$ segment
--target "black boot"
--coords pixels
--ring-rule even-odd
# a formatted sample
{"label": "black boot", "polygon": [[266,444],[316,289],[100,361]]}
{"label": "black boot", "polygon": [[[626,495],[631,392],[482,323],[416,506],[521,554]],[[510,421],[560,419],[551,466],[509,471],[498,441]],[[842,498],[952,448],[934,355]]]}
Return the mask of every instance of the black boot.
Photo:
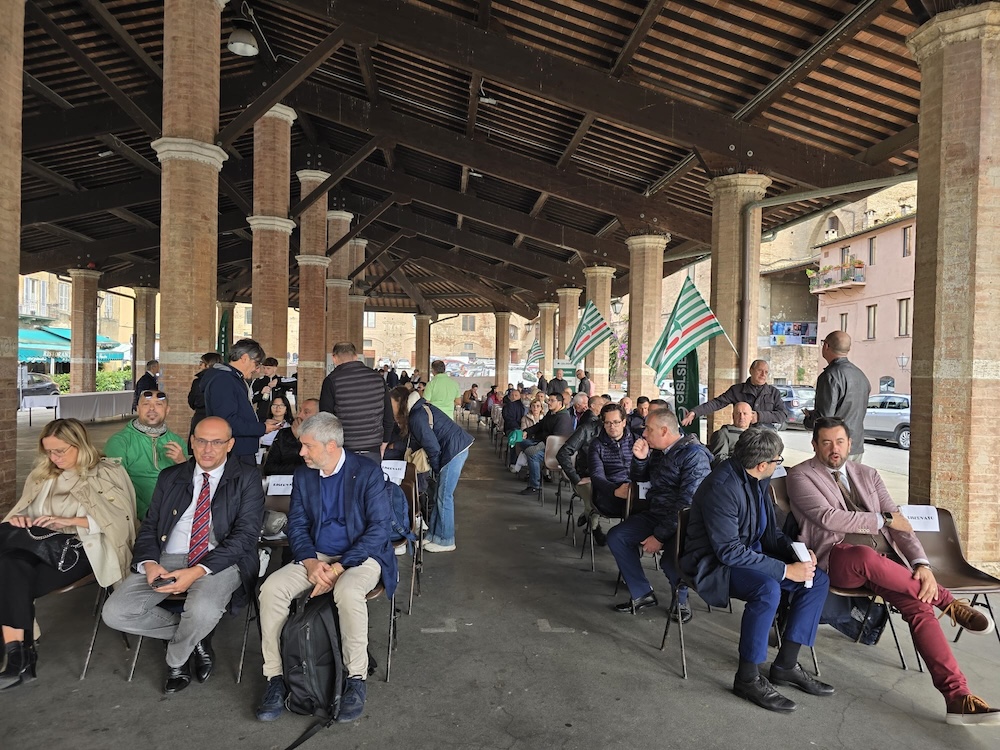
{"label": "black boot", "polygon": [[0,691],[35,679],[36,675],[36,663],[37,659],[33,648],[22,641],[6,644],[7,667],[0,674]]}

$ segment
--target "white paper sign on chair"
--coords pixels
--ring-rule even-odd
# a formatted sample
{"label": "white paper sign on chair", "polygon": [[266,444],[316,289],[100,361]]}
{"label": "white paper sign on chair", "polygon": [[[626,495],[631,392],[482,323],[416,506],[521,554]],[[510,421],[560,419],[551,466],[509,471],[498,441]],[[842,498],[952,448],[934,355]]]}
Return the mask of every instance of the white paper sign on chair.
{"label": "white paper sign on chair", "polygon": [[284,496],[291,495],[293,483],[293,475],[273,475],[268,478],[267,496]]}
{"label": "white paper sign on chair", "polygon": [[927,505],[901,505],[900,510],[910,523],[915,532],[940,532],[940,527],[937,509],[935,506]]}
{"label": "white paper sign on chair", "polygon": [[384,473],[389,480],[400,486],[405,475],[406,461],[400,460],[382,460],[381,465]]}
{"label": "white paper sign on chair", "polygon": [[637,482],[638,487],[639,497],[641,499],[646,499],[648,491],[651,487],[651,482]]}

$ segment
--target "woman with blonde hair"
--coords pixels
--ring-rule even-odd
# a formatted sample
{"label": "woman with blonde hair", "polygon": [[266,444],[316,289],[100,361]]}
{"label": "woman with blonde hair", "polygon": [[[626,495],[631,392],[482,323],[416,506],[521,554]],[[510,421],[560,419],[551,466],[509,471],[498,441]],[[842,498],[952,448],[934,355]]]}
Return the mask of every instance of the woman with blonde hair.
{"label": "woman with blonde hair", "polygon": [[102,459],[82,423],[75,419],[56,419],[45,426],[40,434],[38,459],[26,482],[21,498],[0,524],[0,622],[8,666],[0,675],[0,691],[35,678],[37,655],[31,639],[35,599],[93,574],[100,586],[111,586],[124,578],[128,570],[136,529],[136,503],[133,487],[125,470],[113,460]]}

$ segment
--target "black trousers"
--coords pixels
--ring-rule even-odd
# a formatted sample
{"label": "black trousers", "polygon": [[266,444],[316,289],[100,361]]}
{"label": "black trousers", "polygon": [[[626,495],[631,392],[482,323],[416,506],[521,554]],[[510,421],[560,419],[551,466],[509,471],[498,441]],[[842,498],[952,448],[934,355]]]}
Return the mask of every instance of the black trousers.
{"label": "black trousers", "polygon": [[90,574],[92,569],[86,555],[82,550],[78,562],[66,572],[59,571],[29,552],[22,550],[0,551],[0,625],[26,630],[26,639],[30,640],[34,617],[34,600],[52,591],[69,585]]}

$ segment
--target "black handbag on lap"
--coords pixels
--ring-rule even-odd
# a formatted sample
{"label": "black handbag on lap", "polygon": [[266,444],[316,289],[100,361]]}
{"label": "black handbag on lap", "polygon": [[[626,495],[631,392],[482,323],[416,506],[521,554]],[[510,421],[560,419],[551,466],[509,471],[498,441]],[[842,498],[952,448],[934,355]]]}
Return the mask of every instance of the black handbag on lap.
{"label": "black handbag on lap", "polygon": [[9,523],[1,523],[0,528],[0,553],[15,550],[26,551],[60,572],[69,572],[80,560],[82,541],[75,535],[55,531],[39,526],[23,528],[14,526]]}

